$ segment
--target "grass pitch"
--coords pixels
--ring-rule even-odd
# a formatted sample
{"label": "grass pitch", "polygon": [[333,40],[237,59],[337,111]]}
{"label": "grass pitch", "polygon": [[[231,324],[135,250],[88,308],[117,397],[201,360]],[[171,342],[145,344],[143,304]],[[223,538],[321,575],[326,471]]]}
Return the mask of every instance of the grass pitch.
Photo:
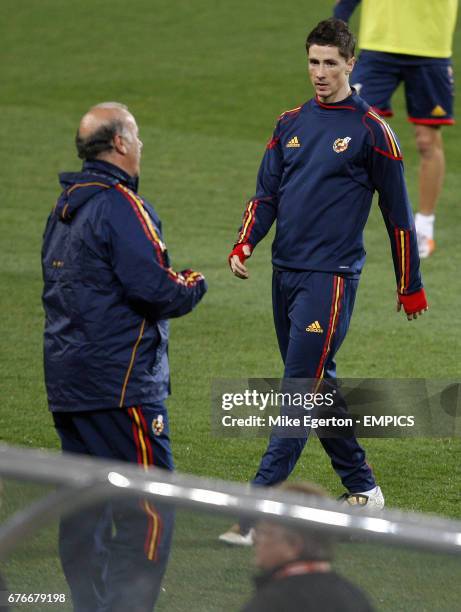
{"label": "grass pitch", "polygon": [[[246,283],[232,277],[225,261],[236,234],[246,199],[252,196],[259,162],[278,115],[311,97],[304,48],[305,35],[319,20],[330,15],[332,2],[219,1],[153,0],[80,2],[3,0],[0,11],[4,26],[0,100],[4,141],[0,159],[4,173],[0,214],[2,241],[0,273],[2,405],[0,412],[0,438],[9,443],[50,448],[59,447],[47,410],[43,381],[40,246],[45,219],[59,192],[56,173],[79,168],[72,143],[80,116],[93,104],[107,99],[126,102],[138,120],[144,151],[140,192],[154,203],[164,223],[165,238],[177,270],[190,266],[204,272],[211,288],[203,303],[189,316],[173,322],[170,348],[173,394],[168,403],[171,414],[173,449],[179,471],[241,481],[251,479],[265,445],[264,440],[221,440],[210,435],[210,382],[213,378],[276,377],[283,373],[271,316],[270,236],[260,244],[249,262],[251,277]],[[443,130],[447,157],[446,183],[437,214],[436,236],[438,251],[421,265],[431,309],[420,321],[409,323],[394,311],[395,284],[387,235],[379,211],[374,207],[366,231],[368,259],[361,282],[350,330],[337,358],[340,377],[459,378],[459,194],[461,190],[459,132],[457,126]],[[423,439],[363,441],[390,506],[460,518],[461,450],[460,440]],[[314,480],[336,495],[342,490],[318,442],[312,438],[292,478]],[[401,90],[394,99],[396,117],[391,121],[403,145],[410,196],[417,202],[417,161],[411,125],[407,123]],[[204,532],[200,548],[209,561],[218,565],[223,553],[214,540],[216,534]],[[219,605],[205,610],[232,609],[232,588]],[[461,48],[455,39],[455,73],[460,61]],[[223,584],[216,580],[216,592]]]}

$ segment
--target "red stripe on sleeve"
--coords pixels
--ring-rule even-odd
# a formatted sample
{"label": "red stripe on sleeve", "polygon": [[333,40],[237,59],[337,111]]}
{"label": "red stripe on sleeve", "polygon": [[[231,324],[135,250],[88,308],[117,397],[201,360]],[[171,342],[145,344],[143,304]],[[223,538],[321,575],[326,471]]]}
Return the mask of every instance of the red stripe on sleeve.
{"label": "red stripe on sleeve", "polygon": [[253,201],[251,200],[246,207],[242,222],[242,228],[239,234],[238,243],[241,242],[244,234],[243,234],[248,218]]}
{"label": "red stripe on sleeve", "polygon": [[[396,247],[398,257],[399,267],[398,265],[400,278],[401,278],[402,272],[402,262],[401,249],[400,242],[399,229],[395,227],[394,231]],[[399,280],[398,284],[399,288],[402,280]]]}
{"label": "red stripe on sleeve", "polygon": [[405,288],[406,290],[409,286],[410,282],[410,236],[409,231],[405,231],[405,239],[406,249],[405,247],[406,255],[406,271]]}
{"label": "red stripe on sleeve", "polygon": [[153,237],[147,225],[140,212],[136,203],[128,193],[117,184],[116,187],[119,192],[127,199],[136,215],[143,229],[145,234],[148,239],[153,245],[156,252],[157,258],[161,266],[163,267],[163,257],[161,249],[159,244]]}
{"label": "red stripe on sleeve", "polygon": [[259,200],[254,200],[254,207],[252,213],[253,217],[248,228],[246,232],[245,237],[246,238],[250,236],[256,221],[256,212],[259,205]]}
{"label": "red stripe on sleeve", "polygon": [[[162,268],[166,270],[170,279],[177,283],[177,284],[186,285],[186,282],[171,268],[166,268],[161,246],[153,236],[146,223],[142,215],[136,202],[128,192],[117,184],[116,188],[125,198],[129,202],[131,207],[136,215],[145,234],[154,247],[158,262]],[[197,281],[192,284],[196,284]]]}
{"label": "red stripe on sleeve", "polygon": [[390,154],[393,155],[393,151],[392,146],[389,135],[387,131],[380,121],[370,115],[370,118],[376,122],[380,127],[385,137],[385,138],[388,148]]}
{"label": "red stripe on sleeve", "polygon": [[266,148],[266,149],[270,149],[268,150],[275,148],[279,141],[280,140],[279,137],[274,137],[267,143]]}
{"label": "red stripe on sleeve", "polygon": [[396,156],[391,153],[386,152],[381,149],[377,147],[373,147],[375,151],[389,158],[399,161],[400,161],[404,158],[401,156]]}

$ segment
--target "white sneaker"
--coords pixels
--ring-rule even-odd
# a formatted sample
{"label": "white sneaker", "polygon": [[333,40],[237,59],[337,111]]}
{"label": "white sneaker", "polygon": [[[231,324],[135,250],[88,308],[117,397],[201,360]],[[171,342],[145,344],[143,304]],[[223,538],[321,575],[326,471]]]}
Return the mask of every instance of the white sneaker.
{"label": "white sneaker", "polygon": [[367,509],[374,510],[379,510],[383,509],[385,502],[382,492],[378,485],[376,488],[370,491],[361,493],[344,493],[339,499],[343,504],[347,504],[351,506],[367,507]]}
{"label": "white sneaker", "polygon": [[231,545],[242,546],[252,546],[254,542],[254,529],[251,528],[248,532],[242,534],[239,524],[234,524],[228,531],[224,533],[219,536],[219,540],[226,543]]}
{"label": "white sneaker", "polygon": [[422,234],[417,233],[417,241],[419,256],[421,258],[427,258],[434,252],[435,248],[435,241],[432,239]]}

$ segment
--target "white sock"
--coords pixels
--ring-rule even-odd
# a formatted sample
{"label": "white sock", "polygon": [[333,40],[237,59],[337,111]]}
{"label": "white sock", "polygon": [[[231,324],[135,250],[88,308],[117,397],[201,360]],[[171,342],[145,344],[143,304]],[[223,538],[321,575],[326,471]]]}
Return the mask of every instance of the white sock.
{"label": "white sock", "polygon": [[434,234],[434,230],[435,214],[425,215],[418,212],[415,216],[415,224],[417,233],[422,235],[429,239],[433,239]]}

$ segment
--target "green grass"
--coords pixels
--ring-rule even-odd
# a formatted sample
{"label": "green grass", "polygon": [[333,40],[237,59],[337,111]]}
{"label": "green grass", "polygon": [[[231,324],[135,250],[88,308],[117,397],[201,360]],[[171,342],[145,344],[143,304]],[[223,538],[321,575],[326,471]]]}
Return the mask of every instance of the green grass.
{"label": "green grass", "polygon": [[[243,283],[232,277],[225,261],[239,225],[245,200],[252,195],[260,157],[278,114],[310,97],[303,42],[307,31],[329,12],[332,2],[223,1],[109,0],[73,2],[4,0],[0,8],[0,19],[4,25],[0,99],[4,144],[0,151],[4,179],[2,183],[0,276],[2,404],[0,411],[0,440],[19,445],[58,448],[58,442],[47,410],[42,367],[42,329],[40,243],[46,217],[58,194],[57,172],[79,168],[72,142],[80,116],[95,102],[114,99],[126,103],[137,117],[144,145],[141,192],[154,203],[164,223],[166,240],[176,269],[191,266],[204,272],[211,288],[200,307],[189,316],[173,322],[170,348],[173,394],[169,402],[176,465],[180,471],[246,482],[252,477],[265,444],[265,440],[220,439],[210,434],[210,391],[212,378],[278,377],[282,370],[272,323],[270,277],[270,238],[260,245],[250,261],[251,280]],[[337,359],[341,377],[426,378],[459,378],[459,241],[461,180],[457,171],[461,161],[458,128],[443,129],[447,156],[447,177],[437,216],[437,253],[422,266],[431,309],[420,321],[410,323],[394,312],[394,280],[387,236],[378,208],[374,207],[366,232],[368,259],[360,285],[350,331]],[[390,506],[460,518],[461,448],[460,440],[364,440],[364,444]],[[244,553],[229,553],[223,565],[223,553],[214,540],[217,530],[207,530],[193,556],[199,570],[204,556],[217,573],[207,586],[211,593],[222,593],[222,610],[229,604],[243,574],[234,569],[234,559],[243,559]],[[299,461],[293,478],[314,480],[336,495],[342,491],[317,440],[313,439]],[[395,99],[396,118],[391,122],[403,144],[409,189],[414,203],[417,195],[417,160],[411,127],[406,121],[401,90]],[[184,542],[181,533],[175,558],[187,560],[195,544]],[[223,567],[229,570],[229,587],[223,588]],[[458,44],[455,49],[455,69],[461,52]],[[218,610],[210,604],[200,610]]]}

